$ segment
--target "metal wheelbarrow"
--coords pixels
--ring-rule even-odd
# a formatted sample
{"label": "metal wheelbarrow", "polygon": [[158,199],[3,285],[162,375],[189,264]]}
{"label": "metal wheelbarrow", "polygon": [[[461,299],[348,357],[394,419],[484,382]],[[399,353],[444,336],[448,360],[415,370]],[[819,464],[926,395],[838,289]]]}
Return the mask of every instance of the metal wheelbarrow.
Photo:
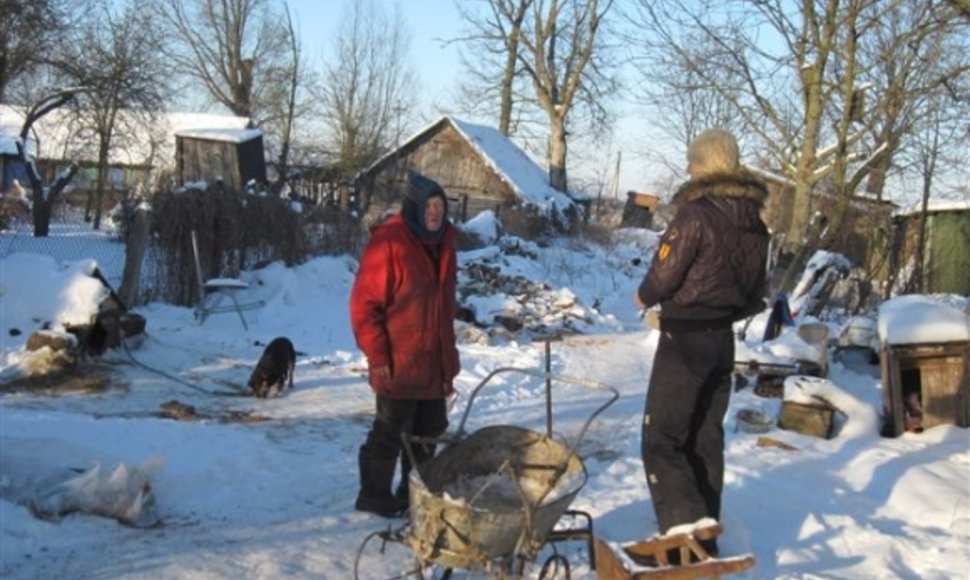
{"label": "metal wheelbarrow", "polygon": [[[587,472],[576,451],[593,419],[620,396],[615,389],[601,383],[522,368],[504,367],[493,371],[474,389],[455,433],[435,441],[447,445],[441,452],[411,472],[409,521],[400,529],[377,533],[383,540],[405,544],[412,550],[417,561],[417,568],[403,576],[423,577],[420,571],[429,567],[445,569],[444,578],[449,578],[453,569],[482,569],[490,577],[520,577],[527,563],[533,561],[547,542],[586,537],[592,565],[592,518],[583,512],[568,512],[572,516],[585,517],[588,525],[577,534],[553,529],[587,481]],[[495,376],[509,372],[520,373],[546,380],[547,433],[510,425],[488,426],[469,434],[465,433],[465,424],[479,391]],[[571,443],[555,439],[552,430],[551,385],[553,381],[609,391],[610,399],[594,410]],[[540,577],[562,564],[568,572],[568,560],[555,553],[544,565]],[[410,453],[410,444],[405,436],[405,448]]]}

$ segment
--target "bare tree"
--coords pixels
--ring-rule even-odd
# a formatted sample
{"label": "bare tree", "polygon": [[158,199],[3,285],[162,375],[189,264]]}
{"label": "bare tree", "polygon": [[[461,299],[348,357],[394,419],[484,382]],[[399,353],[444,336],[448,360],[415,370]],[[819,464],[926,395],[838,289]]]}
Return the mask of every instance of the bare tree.
{"label": "bare tree", "polygon": [[350,178],[371,163],[398,141],[406,128],[405,122],[413,105],[413,74],[407,62],[409,44],[403,21],[397,9],[390,17],[382,12],[379,4],[371,0],[356,1],[348,0],[337,35],[334,39],[334,57],[324,71],[320,97],[324,121],[330,130],[340,169],[344,177]]}
{"label": "bare tree", "polygon": [[[722,97],[720,91],[729,90],[723,81],[716,81],[717,71],[702,75],[693,70],[689,63],[683,61],[688,55],[676,52],[661,52],[656,55],[657,60],[650,65],[637,68],[641,83],[651,89],[636,92],[632,100],[648,111],[647,117],[651,119],[651,125],[661,137],[661,143],[677,143],[683,147],[674,153],[669,146],[646,148],[642,153],[667,167],[673,175],[682,176],[685,170],[683,153],[691,140],[703,130],[713,127],[725,129],[737,135],[743,135],[743,124],[728,100]],[[708,44],[713,54],[704,58],[715,61],[720,47]],[[705,38],[700,38],[691,44],[698,50],[704,51]]]}
{"label": "bare tree", "polygon": [[110,156],[113,149],[124,149],[147,132],[163,102],[165,76],[162,61],[157,58],[158,50],[157,35],[148,16],[132,2],[115,14],[107,3],[92,11],[75,32],[64,67],[66,76],[85,89],[85,98],[80,112],[81,132],[76,138],[82,140],[92,138],[97,144],[97,180],[87,206],[86,219],[92,219],[94,229],[100,229],[103,201],[108,179]]}
{"label": "bare tree", "polygon": [[603,104],[616,86],[612,71],[603,23],[613,4],[613,0],[538,0],[532,4],[530,17],[525,23],[520,39],[523,49],[519,54],[519,60],[532,84],[536,103],[547,116],[549,135],[547,156],[550,185],[561,191],[567,191],[567,139],[569,114],[582,104],[591,115],[591,127],[604,126],[609,116]]}
{"label": "bare tree", "polygon": [[284,6],[285,10],[284,29],[290,57],[285,66],[277,70],[271,81],[277,92],[276,97],[269,101],[260,128],[273,137],[270,142],[277,150],[276,157],[276,180],[270,186],[277,193],[282,190],[287,180],[293,152],[297,121],[306,116],[310,109],[306,91],[312,82],[303,57],[303,50],[300,37],[293,22],[288,6]]}
{"label": "bare tree", "polygon": [[227,107],[234,115],[259,119],[277,94],[272,94],[277,87],[271,80],[286,76],[284,72],[291,63],[290,43],[283,16],[285,10],[276,0],[155,0],[162,19],[175,42],[167,43],[165,53],[172,61],[176,70],[189,76],[213,101]]}
{"label": "bare tree", "polygon": [[961,16],[965,19],[970,20],[970,0],[945,0],[950,4],[956,9],[960,16]]}
{"label": "bare tree", "polygon": [[460,56],[464,68],[470,79],[462,85],[463,101],[468,109],[480,111],[483,107],[497,110],[498,131],[507,137],[514,133],[516,117],[519,113],[521,100],[533,100],[523,95],[524,70],[520,61],[522,30],[534,0],[478,0],[477,2],[457,1],[456,6],[468,29],[462,36],[451,41],[461,45]]}
{"label": "bare tree", "polygon": [[73,87],[53,91],[41,98],[30,107],[26,113],[17,144],[20,157],[26,168],[26,173],[31,189],[32,213],[35,237],[45,237],[49,235],[50,222],[53,208],[78,170],[77,163],[72,163],[67,171],[56,177],[54,182],[49,186],[44,183],[42,176],[30,154],[29,139],[33,125],[46,115],[59,108],[73,101],[82,88]]}
{"label": "bare tree", "polygon": [[0,0],[0,102],[5,101],[7,86],[24,73],[35,71],[38,66],[48,62],[48,55],[56,51],[55,47],[60,43],[63,34],[73,21],[78,4],[67,0]]}
{"label": "bare tree", "polygon": [[[864,41],[874,35],[886,18],[904,1],[879,2],[871,0],[824,0],[792,4],[778,0],[742,0],[699,4],[672,0],[638,0],[633,22],[647,32],[639,47],[646,67],[659,55],[676,55],[686,70],[697,75],[725,101],[744,124],[746,137],[759,141],[772,167],[789,177],[796,184],[791,223],[784,235],[784,247],[792,258],[782,281],[782,288],[792,287],[809,256],[819,247],[826,247],[839,232],[852,197],[880,157],[890,154],[896,142],[874,138],[873,126],[891,96],[872,90],[875,84],[872,72],[875,63],[866,52]],[[823,181],[838,198],[825,230],[812,227],[813,189]],[[895,39],[900,50],[912,50],[909,43],[920,43],[918,36],[908,33]],[[930,12],[916,29],[940,21]],[[778,40],[765,46],[758,42],[768,31]]]}
{"label": "bare tree", "polygon": [[920,126],[924,121],[933,123],[941,106],[946,108],[965,100],[970,93],[966,87],[969,59],[965,56],[970,49],[966,36],[970,31],[968,24],[953,20],[941,6],[919,0],[905,0],[886,13],[879,26],[862,43],[867,62],[872,63],[871,74],[874,84],[873,91],[882,96],[874,103],[876,119],[872,129],[875,142],[889,144],[872,162],[866,185],[866,192],[882,197],[887,176],[894,170],[894,157],[912,142],[919,143]]}

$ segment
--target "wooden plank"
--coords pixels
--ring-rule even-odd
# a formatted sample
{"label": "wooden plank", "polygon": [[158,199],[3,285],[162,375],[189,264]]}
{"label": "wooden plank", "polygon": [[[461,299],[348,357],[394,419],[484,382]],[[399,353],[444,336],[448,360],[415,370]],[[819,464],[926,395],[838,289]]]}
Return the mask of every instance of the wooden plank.
{"label": "wooden plank", "polygon": [[892,437],[898,437],[904,431],[904,416],[902,399],[900,369],[896,360],[894,348],[883,342],[881,361],[882,381],[890,423],[890,427],[887,434]]}
{"label": "wooden plank", "polygon": [[[698,578],[718,578],[722,575],[742,572],[755,566],[755,558],[751,555],[747,555],[730,558],[710,559],[694,564],[682,566],[665,566],[654,568],[637,568],[628,564],[603,540],[597,539],[595,544],[597,580],[692,580]],[[629,552],[629,547],[624,548]]]}
{"label": "wooden plank", "polygon": [[743,572],[755,566],[755,560],[753,556],[748,555],[740,557],[710,560],[685,566],[674,566],[633,572],[632,580],[690,580],[698,578],[707,578],[716,579],[725,574],[731,574]]}
{"label": "wooden plank", "polygon": [[597,580],[629,580],[632,578],[630,572],[617,557],[616,553],[602,539],[596,539],[594,543],[594,549],[596,564]]}
{"label": "wooden plank", "polygon": [[918,366],[921,378],[923,421],[923,427],[928,428],[942,424],[955,424],[957,418],[956,413],[958,409],[957,398],[963,371],[963,360],[957,357],[934,358],[919,361]]}

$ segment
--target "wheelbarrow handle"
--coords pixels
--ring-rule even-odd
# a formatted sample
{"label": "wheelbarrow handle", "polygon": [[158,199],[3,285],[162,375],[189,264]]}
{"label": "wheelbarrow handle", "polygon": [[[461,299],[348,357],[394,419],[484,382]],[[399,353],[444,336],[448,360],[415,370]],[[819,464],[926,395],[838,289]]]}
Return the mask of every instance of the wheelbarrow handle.
{"label": "wheelbarrow handle", "polygon": [[[588,428],[593,420],[609,406],[618,399],[619,393],[616,389],[602,382],[555,374],[528,368],[514,367],[500,367],[490,372],[472,391],[456,432],[455,438],[460,441],[464,436],[464,426],[478,393],[492,378],[501,373],[516,372],[543,379],[556,381],[589,388],[605,390],[611,393],[611,397],[603,404],[595,409],[583,425],[570,449],[573,454],[583,439]],[[550,396],[547,390],[547,396]]]}

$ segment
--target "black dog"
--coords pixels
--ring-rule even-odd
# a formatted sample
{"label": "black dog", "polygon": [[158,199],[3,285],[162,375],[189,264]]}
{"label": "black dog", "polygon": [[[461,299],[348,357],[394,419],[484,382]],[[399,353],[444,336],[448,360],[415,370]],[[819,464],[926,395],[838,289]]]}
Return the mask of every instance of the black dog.
{"label": "black dog", "polygon": [[277,337],[267,345],[250,378],[248,384],[256,397],[265,398],[275,389],[276,395],[281,395],[283,390],[287,386],[292,390],[296,353],[291,341],[284,337]]}

